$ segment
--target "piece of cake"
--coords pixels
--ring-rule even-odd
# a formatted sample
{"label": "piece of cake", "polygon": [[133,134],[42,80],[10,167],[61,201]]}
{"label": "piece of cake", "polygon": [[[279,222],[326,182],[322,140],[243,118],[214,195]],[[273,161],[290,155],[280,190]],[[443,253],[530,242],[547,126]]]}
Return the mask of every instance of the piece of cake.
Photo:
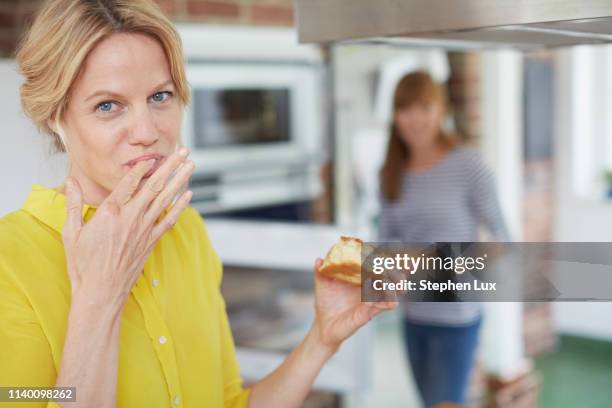
{"label": "piece of cake", "polygon": [[332,246],[325,257],[323,265],[319,270],[321,274],[331,278],[340,280],[357,285],[361,285],[361,253],[363,241],[357,238],[346,236],[341,236],[339,241]]}

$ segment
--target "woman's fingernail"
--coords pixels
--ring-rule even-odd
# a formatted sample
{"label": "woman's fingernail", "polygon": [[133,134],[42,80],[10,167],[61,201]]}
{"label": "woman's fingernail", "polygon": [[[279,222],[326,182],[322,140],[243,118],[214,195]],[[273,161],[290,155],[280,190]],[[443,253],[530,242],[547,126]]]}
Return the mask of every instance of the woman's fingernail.
{"label": "woman's fingernail", "polygon": [[188,149],[184,147],[182,147],[179,151],[179,155],[182,157],[186,157],[188,154]]}

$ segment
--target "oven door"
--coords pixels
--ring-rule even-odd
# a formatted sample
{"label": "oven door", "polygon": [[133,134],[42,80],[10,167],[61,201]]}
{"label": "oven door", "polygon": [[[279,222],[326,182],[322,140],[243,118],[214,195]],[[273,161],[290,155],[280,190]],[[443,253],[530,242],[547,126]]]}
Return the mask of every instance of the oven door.
{"label": "oven door", "polygon": [[188,65],[187,74],[191,89],[191,104],[186,108],[183,124],[183,142],[191,150],[197,173],[218,173],[230,169],[267,166],[306,161],[315,157],[321,144],[320,105],[317,100],[317,91],[320,87],[318,68],[307,64],[235,63],[193,63]]}

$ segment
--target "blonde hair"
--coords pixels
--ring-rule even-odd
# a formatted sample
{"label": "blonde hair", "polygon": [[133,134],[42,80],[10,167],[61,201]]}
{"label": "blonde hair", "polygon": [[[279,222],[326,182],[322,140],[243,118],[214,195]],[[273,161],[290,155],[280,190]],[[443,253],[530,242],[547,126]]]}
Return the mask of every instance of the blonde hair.
{"label": "blonde hair", "polygon": [[[71,87],[78,76],[86,58],[99,41],[113,33],[137,33],[147,35],[158,41],[162,47],[169,63],[171,77],[174,83],[179,101],[184,106],[189,103],[189,90],[185,72],[181,39],[172,24],[153,0],[46,0],[38,12],[30,28],[21,40],[16,50],[16,62],[25,81],[20,88],[22,110],[34,123],[40,132],[48,134],[54,138],[54,148],[60,152],[67,152],[67,147],[60,121],[67,107]],[[54,122],[57,128],[58,134],[48,125],[48,121]]]}

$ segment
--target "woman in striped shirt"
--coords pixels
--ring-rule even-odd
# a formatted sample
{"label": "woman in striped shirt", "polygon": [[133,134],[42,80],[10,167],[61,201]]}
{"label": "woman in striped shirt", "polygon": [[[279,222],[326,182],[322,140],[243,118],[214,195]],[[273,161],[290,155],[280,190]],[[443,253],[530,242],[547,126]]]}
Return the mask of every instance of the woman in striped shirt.
{"label": "woman in striped shirt", "polygon": [[[393,103],[394,113],[387,153],[381,172],[381,210],[379,224],[379,240],[410,242],[473,242],[478,240],[478,226],[485,225],[495,240],[508,241],[508,236],[498,202],[492,173],[476,150],[459,144],[459,138],[442,130],[442,123],[447,107],[447,96],[442,86],[434,82],[429,73],[418,71],[404,76],[397,85]],[[426,302],[411,302],[402,305],[405,338],[412,372],[419,391],[427,408],[443,401],[463,403],[472,365],[482,318],[481,306],[476,303]]]}

